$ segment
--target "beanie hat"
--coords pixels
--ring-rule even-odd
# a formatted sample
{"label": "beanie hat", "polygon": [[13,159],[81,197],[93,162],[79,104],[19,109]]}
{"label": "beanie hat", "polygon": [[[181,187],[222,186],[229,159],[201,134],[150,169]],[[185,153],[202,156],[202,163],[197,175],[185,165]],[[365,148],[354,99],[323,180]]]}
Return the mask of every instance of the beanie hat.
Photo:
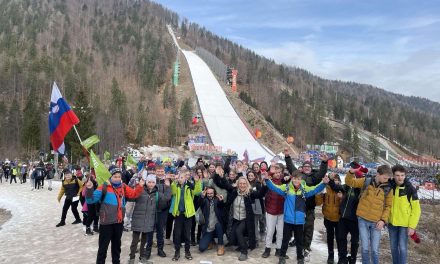
{"label": "beanie hat", "polygon": [[109,168],[109,170],[112,176],[117,173],[123,174],[122,173],[122,171],[119,167],[113,166]]}
{"label": "beanie hat", "polygon": [[152,174],[149,174],[146,178],[146,182],[150,182],[151,181],[156,182],[156,175]]}

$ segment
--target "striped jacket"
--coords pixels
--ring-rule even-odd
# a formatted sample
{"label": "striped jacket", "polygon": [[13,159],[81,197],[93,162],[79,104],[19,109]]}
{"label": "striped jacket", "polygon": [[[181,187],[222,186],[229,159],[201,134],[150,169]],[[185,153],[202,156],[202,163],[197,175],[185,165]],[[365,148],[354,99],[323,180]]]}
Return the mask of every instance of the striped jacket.
{"label": "striped jacket", "polygon": [[125,210],[126,198],[135,199],[140,196],[143,190],[142,186],[138,184],[135,189],[131,188],[123,183],[119,187],[115,187],[111,184],[107,184],[107,192],[102,203],[101,201],[102,191],[103,185],[99,186],[96,190],[90,189],[86,189],[86,200],[87,204],[91,204],[101,202],[100,212],[100,222],[102,225],[106,225],[118,223],[122,223],[125,215]]}

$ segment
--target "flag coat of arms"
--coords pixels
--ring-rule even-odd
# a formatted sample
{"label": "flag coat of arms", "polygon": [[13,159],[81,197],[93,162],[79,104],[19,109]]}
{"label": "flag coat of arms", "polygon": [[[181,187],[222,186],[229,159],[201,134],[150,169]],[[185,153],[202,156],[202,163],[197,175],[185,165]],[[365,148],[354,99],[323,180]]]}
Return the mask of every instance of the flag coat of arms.
{"label": "flag coat of arms", "polygon": [[59,152],[60,154],[64,154],[65,147],[64,144],[64,139],[67,134],[73,126],[79,123],[79,120],[68,104],[63,98],[59,89],[55,82],[54,83],[52,89],[49,118],[50,141],[54,150]]}

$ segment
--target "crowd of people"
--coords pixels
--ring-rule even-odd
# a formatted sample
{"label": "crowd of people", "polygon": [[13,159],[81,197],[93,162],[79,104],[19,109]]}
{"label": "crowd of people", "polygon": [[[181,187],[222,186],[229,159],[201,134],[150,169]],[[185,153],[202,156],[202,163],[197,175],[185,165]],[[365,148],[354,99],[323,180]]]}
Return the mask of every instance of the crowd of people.
{"label": "crowd of people", "polygon": [[7,159],[1,162],[0,167],[0,183],[3,183],[3,178],[5,178],[6,184],[9,180],[9,184],[17,183],[17,177],[21,185],[26,183],[29,177],[32,192],[34,190],[44,189],[44,184],[46,179],[47,184],[47,188],[50,192],[52,189],[52,181],[55,176],[55,169],[52,163],[45,163],[41,161],[34,163],[28,162],[30,163],[15,161],[11,161]]}
{"label": "crowd of people", "polygon": [[[154,244],[157,248],[157,255],[162,258],[168,257],[163,245],[172,244],[175,250],[171,255],[173,261],[179,261],[182,255],[186,260],[192,260],[191,247],[198,246],[200,253],[215,248],[218,256],[235,251],[224,249],[234,247],[240,262],[248,259],[248,252],[258,247],[264,246],[263,258],[270,257],[273,249],[279,263],[283,264],[289,258],[286,253],[289,246],[296,246],[296,264],[310,261],[315,219],[315,208],[321,205],[327,234],[328,256],[327,263],[356,263],[360,239],[362,263],[378,263],[380,235],[386,225],[389,231],[393,263],[406,263],[408,237],[416,237],[415,230],[421,213],[417,193],[406,177],[406,169],[398,164],[392,168],[386,165],[379,166],[375,177],[366,177],[368,171],[354,162],[346,175],[346,182],[342,185],[339,174],[327,171],[328,155],[320,155],[320,169],[313,169],[311,162],[305,161],[297,168],[285,149],[285,163],[266,162],[247,164],[239,160],[231,164],[230,157],[224,162],[206,163],[200,158],[192,169],[183,160],[174,165],[169,158],[162,161],[143,160],[136,166],[126,169],[124,164],[118,163],[109,167],[111,178],[99,186],[93,169],[88,174],[77,176],[75,171],[66,168],[62,174],[63,180],[58,200],[65,196],[60,222],[56,226],[64,226],[69,207],[75,218],[74,224],[83,224],[86,235],[100,234],[96,263],[105,263],[108,249],[111,243],[111,254],[113,263],[121,263],[121,239],[123,232],[133,232],[128,263],[135,263],[136,255],[139,251],[139,263],[147,263],[152,254]],[[82,220],[78,210],[78,204],[82,205]],[[350,234],[350,252],[348,252],[348,234]],[[338,254],[337,261],[335,254],[335,241]]]}

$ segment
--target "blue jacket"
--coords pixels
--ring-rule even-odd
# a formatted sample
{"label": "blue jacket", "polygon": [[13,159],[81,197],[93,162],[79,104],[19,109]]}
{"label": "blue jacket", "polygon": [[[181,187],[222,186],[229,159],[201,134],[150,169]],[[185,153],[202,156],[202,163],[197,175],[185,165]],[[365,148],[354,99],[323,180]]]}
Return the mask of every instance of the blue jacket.
{"label": "blue jacket", "polygon": [[266,184],[269,189],[284,197],[285,197],[284,208],[284,222],[291,224],[300,225],[305,224],[306,199],[315,195],[323,191],[326,185],[322,182],[315,186],[310,187],[306,185],[305,181],[303,179],[299,188],[296,192],[292,182],[282,185],[276,185],[270,180],[266,179]]}

